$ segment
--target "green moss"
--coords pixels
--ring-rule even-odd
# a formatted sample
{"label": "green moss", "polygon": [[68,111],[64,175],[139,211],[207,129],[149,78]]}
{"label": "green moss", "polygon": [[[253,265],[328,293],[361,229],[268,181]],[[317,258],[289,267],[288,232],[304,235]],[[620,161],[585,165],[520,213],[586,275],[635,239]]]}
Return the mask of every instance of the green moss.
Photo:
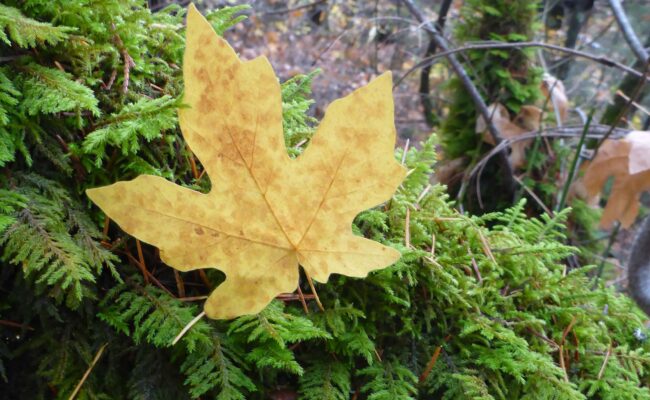
{"label": "green moss", "polygon": [[[45,26],[53,36],[18,42],[29,33],[4,32],[10,43],[1,49],[13,58],[3,64],[0,77],[0,140],[13,144],[1,151],[0,228],[0,375],[3,397],[32,399],[69,398],[100,348],[107,347],[77,394],[78,399],[265,399],[281,391],[296,392],[305,399],[381,399],[438,398],[527,399],[648,398],[648,345],[641,338],[644,318],[629,299],[601,286],[592,291],[587,267],[568,271],[563,261],[577,250],[564,244],[566,212],[531,220],[523,214],[524,203],[506,211],[472,218],[458,213],[451,206],[443,186],[428,186],[435,161],[434,137],[398,157],[411,172],[392,200],[380,207],[363,212],[355,219],[355,232],[399,249],[403,256],[397,264],[361,279],[333,276],[328,284],[316,286],[325,311],[309,301],[307,314],[299,301],[274,301],[261,314],[228,321],[200,320],[175,347],[170,342],[201,309],[190,297],[207,295],[219,274],[207,274],[207,281],[196,272],[181,273],[182,283],[149,246],[143,245],[143,260],[155,279],[143,280],[136,243],[104,218],[83,195],[84,189],[149,172],[204,191],[211,183],[195,175],[173,111],[182,88],[180,65],[183,47],[183,11],[173,7],[152,16],[141,1],[74,1],[28,0],[5,5],[28,20],[17,27]],[[311,138],[314,121],[303,114],[310,104],[310,74],[283,83],[285,140],[292,147]],[[40,87],[44,96],[29,96],[26,66],[37,71],[60,71],[57,62],[65,72],[50,73],[57,85]],[[116,34],[135,62],[125,93],[122,54]],[[55,99],[54,88],[69,84],[80,97]],[[224,11],[210,19],[218,27],[226,27],[236,16]],[[39,50],[24,52],[23,43]],[[302,279],[302,292],[311,292]]]}
{"label": "green moss", "polygon": [[[522,106],[532,104],[539,96],[539,87],[541,80],[541,70],[532,65],[531,49],[495,49],[469,51],[459,58],[461,62],[466,61],[464,65],[474,84],[478,89],[486,104],[500,103],[506,106],[512,116],[516,115]],[[517,42],[533,40],[537,2],[525,0],[470,0],[465,2],[461,10],[462,22],[458,24],[454,34],[455,40],[459,43],[478,41]],[[453,77],[447,86],[447,91],[451,100],[446,117],[440,127],[441,143],[445,157],[451,159],[467,156],[467,164],[471,164],[492,147],[482,142],[481,135],[476,134],[475,130],[478,113],[475,104],[459,80]],[[498,177],[504,174],[496,165],[490,165],[484,174],[487,178],[480,183],[484,187],[493,187],[492,193],[503,194],[502,198],[491,195],[484,207],[477,206],[477,194],[470,191],[464,200],[466,209],[478,212],[501,209],[510,204],[513,195]],[[452,193],[458,192],[459,187],[451,187]]]}

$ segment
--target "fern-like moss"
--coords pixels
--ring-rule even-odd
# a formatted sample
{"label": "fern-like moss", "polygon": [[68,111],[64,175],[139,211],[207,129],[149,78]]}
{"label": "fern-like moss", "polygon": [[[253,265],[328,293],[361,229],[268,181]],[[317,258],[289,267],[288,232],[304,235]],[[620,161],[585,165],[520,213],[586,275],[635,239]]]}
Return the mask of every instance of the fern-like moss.
{"label": "fern-like moss", "polygon": [[96,165],[100,166],[103,159],[107,153],[107,146],[113,146],[120,149],[124,155],[136,154],[141,146],[141,138],[148,142],[161,137],[164,131],[175,127],[177,123],[176,109],[178,102],[169,96],[165,96],[155,99],[143,98],[134,103],[125,106],[117,113],[98,123],[99,128],[87,135],[83,143],[83,153],[96,156]]}
{"label": "fern-like moss", "polygon": [[[421,398],[530,399],[647,398],[650,357],[642,315],[626,297],[589,280],[589,267],[569,269],[565,259],[580,250],[568,245],[565,228],[568,211],[530,219],[522,202],[502,212],[475,217],[455,211],[444,187],[431,184],[436,141],[434,137],[395,155],[410,172],[391,201],[356,216],[353,232],[399,249],[403,257],[396,264],[360,280],[334,274],[326,285],[315,285],[324,310],[319,309],[304,278],[299,284],[304,295],[281,296],[260,313],[227,321],[199,320],[174,347],[171,341],[200,313],[200,303],[224,277],[216,270],[177,273],[162,263],[156,249],[131,239],[86,200],[83,190],[148,172],[204,192],[212,186],[182,138],[175,113],[182,91],[183,9],[173,5],[153,14],[141,0],[82,0],[13,0],[0,7],[0,15],[20,15],[19,22],[3,20],[1,41],[12,54],[0,69],[0,290],[0,376],[4,398],[69,398],[100,349],[105,349],[78,392],[77,398],[187,399],[191,398],[266,399],[285,393],[307,399],[410,399]],[[294,157],[308,144],[317,122],[309,115],[311,73],[282,83],[285,143]],[[241,18],[239,7],[212,12],[208,18],[220,33]],[[124,73],[125,51],[137,66]],[[508,88],[521,97],[521,87]],[[22,51],[23,44],[39,51]]]}
{"label": "fern-like moss", "polygon": [[331,362],[327,362],[320,360],[307,370],[300,380],[300,393],[302,397],[307,400],[344,400],[349,399],[351,388],[351,374],[350,367],[343,363],[332,360]]}
{"label": "fern-like moss", "polygon": [[17,9],[15,8],[0,4],[0,41],[5,42],[8,46],[14,43],[23,48],[34,47],[42,45],[54,45],[66,39],[74,29],[69,27],[58,27],[48,23],[41,22],[27,17]]}
{"label": "fern-like moss", "polygon": [[49,114],[65,111],[87,110],[95,115],[99,115],[98,102],[93,93],[89,88],[73,80],[70,75],[57,69],[44,67],[36,64],[29,64],[22,67],[24,73],[22,81],[22,91],[24,98],[22,104],[28,115]]}

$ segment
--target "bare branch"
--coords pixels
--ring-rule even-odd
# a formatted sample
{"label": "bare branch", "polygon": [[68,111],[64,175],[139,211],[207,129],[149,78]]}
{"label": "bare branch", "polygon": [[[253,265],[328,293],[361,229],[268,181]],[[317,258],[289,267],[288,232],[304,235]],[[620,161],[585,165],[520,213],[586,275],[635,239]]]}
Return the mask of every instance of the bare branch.
{"label": "bare branch", "polygon": [[[584,126],[576,126],[554,127],[539,131],[529,132],[510,139],[505,139],[498,145],[492,148],[471,170],[461,184],[457,198],[458,199],[462,198],[474,176],[478,174],[477,179],[479,179],[485,167],[490,159],[501,152],[512,144],[519,141],[532,139],[536,137],[579,137],[582,133]],[[585,137],[592,139],[602,139],[606,134],[617,138],[623,137],[632,130],[604,125],[596,125],[592,124],[589,128],[589,133]],[[480,191],[478,194],[480,199]]]}
{"label": "bare branch", "polygon": [[257,15],[262,15],[283,14],[288,13],[316,6],[323,3],[325,3],[329,0],[317,0],[310,3],[300,5],[277,10],[274,10],[263,12]]}
{"label": "bare branch", "polygon": [[[526,133],[513,138],[503,140],[500,144],[496,146],[479,161],[468,175],[469,181],[478,172],[484,168],[490,158],[496,155],[498,152],[514,143],[519,141],[532,139],[536,137],[554,137],[558,138],[567,137],[579,137],[585,127],[582,126],[567,126],[563,127],[555,127],[546,129],[542,131],[538,131]],[[605,135],[609,135],[609,137],[620,138],[624,136],[632,130],[605,125],[600,125],[592,124],[589,128],[589,132],[585,137],[593,139],[602,139]]]}
{"label": "bare branch", "polygon": [[609,0],[609,3],[618,24],[626,41],[637,58],[643,63],[650,62],[650,56],[636,35],[628,19],[620,1],[621,0]]}
{"label": "bare branch", "polygon": [[[594,55],[589,53],[556,45],[540,42],[515,42],[511,43],[499,42],[478,42],[461,47],[444,51],[425,58],[416,64],[411,68],[400,78],[396,81],[395,86],[399,85],[409,74],[418,69],[435,63],[437,59],[458,53],[476,50],[505,49],[534,47],[558,51],[594,61],[607,66],[620,69],[640,78],[645,77],[642,72],[610,59],[606,57]],[[645,78],[650,81],[650,76]]]}
{"label": "bare branch", "polygon": [[[497,147],[502,141],[501,135],[493,122],[489,111],[482,97],[468,75],[463,67],[450,50],[445,39],[431,22],[426,20],[420,11],[415,5],[412,0],[402,0],[409,11],[428,33],[438,48],[440,48],[447,59],[466,90],[472,99],[477,109],[487,123],[487,128]],[[506,183],[510,189],[514,190],[516,183],[513,177],[514,173],[506,152],[504,147],[498,155],[506,171]]]}
{"label": "bare branch", "polygon": [[111,29],[114,33],[114,40],[124,60],[123,75],[124,75],[122,87],[122,93],[126,95],[128,91],[128,89],[130,78],[130,72],[131,68],[135,67],[136,65],[133,59],[128,52],[118,32],[114,23],[111,24]]}
{"label": "bare branch", "polygon": [[[600,140],[597,144],[595,150],[594,156],[599,152],[600,147],[607,138],[612,134],[614,129],[625,116],[628,112],[632,103],[636,101],[641,94],[646,83],[646,79],[640,81],[627,101],[612,124],[610,129]],[[645,66],[644,74],[647,73],[650,68],[650,58]]]}
{"label": "bare branch", "polygon": [[[423,114],[427,123],[431,128],[434,124],[434,119],[432,116],[433,105],[430,96],[430,79],[431,65],[427,65],[422,69],[420,77],[420,85],[419,90],[420,98],[423,109]],[[454,0],[444,0],[441,5],[438,15],[438,19],[436,23],[436,27],[439,31],[443,30],[451,4]],[[432,39],[430,39],[425,55],[425,58],[435,54],[437,49],[436,42]]]}

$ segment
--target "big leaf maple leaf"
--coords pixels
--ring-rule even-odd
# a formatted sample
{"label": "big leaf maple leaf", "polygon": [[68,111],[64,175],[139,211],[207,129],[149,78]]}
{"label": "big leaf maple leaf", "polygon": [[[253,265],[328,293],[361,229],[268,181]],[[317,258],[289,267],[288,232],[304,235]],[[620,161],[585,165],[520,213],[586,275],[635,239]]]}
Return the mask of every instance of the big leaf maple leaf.
{"label": "big leaf maple leaf", "polygon": [[388,200],[405,176],[405,170],[393,157],[395,137],[391,75],[384,74],[346,97],[331,103],[308,148],[296,159],[289,159],[283,140],[281,90],[272,67],[264,56],[243,63],[226,41],[216,35],[211,26],[191,5],[188,14],[186,47],[183,67],[185,88],[183,101],[190,106],[179,110],[179,121],[185,140],[202,163],[212,182],[211,192],[205,194],[182,187],[155,176],[144,175],[130,181],[88,190],[87,195],[125,231],[137,238],[158,247],[162,261],[182,272],[202,268],[217,268],[225,273],[227,279],[212,292],[205,304],[207,317],[222,319],[260,312],[277,294],[294,291],[298,283],[298,264],[316,280],[325,283],[332,272],[362,278],[370,271],[388,266],[401,257],[397,250],[352,234],[352,220],[359,212]]}

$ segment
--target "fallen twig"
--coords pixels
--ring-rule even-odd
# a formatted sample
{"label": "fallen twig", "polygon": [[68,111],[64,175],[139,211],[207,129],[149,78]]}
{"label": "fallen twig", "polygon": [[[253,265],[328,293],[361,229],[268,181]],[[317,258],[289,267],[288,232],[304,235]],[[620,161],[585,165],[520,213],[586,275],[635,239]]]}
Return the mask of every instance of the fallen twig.
{"label": "fallen twig", "polygon": [[2,325],[16,328],[20,329],[24,329],[32,331],[34,330],[34,328],[28,325],[19,323],[13,321],[7,320],[0,320],[0,325]]}
{"label": "fallen twig", "polygon": [[612,346],[610,345],[605,356],[605,358],[597,376],[598,381],[599,380],[601,379],[603,375],[610,357],[612,352]]}
{"label": "fallen twig", "polygon": [[194,325],[207,314],[203,310],[202,312],[189,322],[174,339],[172,343],[172,346],[177,344],[177,343],[185,334]]}
{"label": "fallen twig", "polygon": [[117,32],[116,27],[114,23],[111,23],[111,28],[114,33],[114,40],[121,54],[124,61],[123,74],[124,75],[122,87],[122,93],[125,94],[128,92],[128,88],[130,79],[130,69],[136,66],[135,62],[128,52],[121,38]]}
{"label": "fallen twig", "polygon": [[72,393],[69,398],[69,400],[73,400],[76,396],[81,388],[84,382],[86,381],[92,370],[99,360],[108,344],[109,343],[104,343],[100,348],[93,359],[90,365],[84,374]]}

